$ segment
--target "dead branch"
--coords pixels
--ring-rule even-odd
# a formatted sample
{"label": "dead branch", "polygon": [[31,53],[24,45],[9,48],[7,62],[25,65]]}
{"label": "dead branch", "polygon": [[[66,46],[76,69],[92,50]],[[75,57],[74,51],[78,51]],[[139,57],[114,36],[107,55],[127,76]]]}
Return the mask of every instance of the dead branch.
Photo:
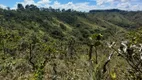
{"label": "dead branch", "polygon": [[106,65],[110,62],[112,55],[113,57],[114,52],[112,52],[109,56],[106,62],[104,63],[103,68],[103,72],[104,74],[107,70],[106,66],[108,66]]}

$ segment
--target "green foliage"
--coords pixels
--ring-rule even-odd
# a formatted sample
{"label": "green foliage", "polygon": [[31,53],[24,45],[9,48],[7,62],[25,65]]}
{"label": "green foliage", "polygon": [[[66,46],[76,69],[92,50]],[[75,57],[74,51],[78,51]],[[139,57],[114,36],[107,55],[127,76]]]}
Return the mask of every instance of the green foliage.
{"label": "green foliage", "polygon": [[65,25],[61,23],[60,24],[61,29],[66,30],[67,29]]}
{"label": "green foliage", "polygon": [[142,43],[141,38],[142,40],[142,35],[141,37],[142,31],[140,27],[138,30],[129,32],[127,36],[128,38],[129,40],[130,38],[131,43],[135,43],[134,44],[138,43]]}
{"label": "green foliage", "polygon": [[[94,14],[90,13],[78,12],[70,9],[66,10],[55,9],[51,8],[39,8],[34,5],[26,5],[25,8],[22,4],[18,4],[18,10],[10,10],[0,9],[0,78],[3,80],[7,79],[16,80],[64,80],[90,80],[90,73],[92,78],[97,80],[104,79],[108,79],[113,78],[111,79],[119,78],[119,80],[123,80],[122,76],[128,79],[128,76],[125,76],[128,71],[123,68],[128,65],[124,60],[120,60],[116,55],[110,63],[110,65],[120,65],[114,61],[121,61],[121,65],[123,63],[122,68],[120,66],[111,66],[107,65],[107,69],[111,69],[109,70],[113,72],[106,71],[106,73],[102,72],[105,61],[109,55],[112,51],[112,49],[110,50],[106,44],[110,41],[120,41],[124,38],[123,34],[128,31],[129,26],[136,27],[141,26],[141,18],[137,18],[138,15],[140,17],[141,12],[135,13],[116,13],[118,12],[112,13],[101,12]],[[142,30],[138,30],[129,34],[128,38],[133,44],[137,44],[141,43],[141,38]],[[113,71],[113,67],[118,68],[118,72]],[[136,74],[132,71],[132,75],[134,78]],[[88,62],[88,53],[90,53],[90,58]],[[138,58],[138,54],[136,54],[134,60]],[[121,68],[124,72],[119,71]],[[136,18],[134,21],[132,18]],[[118,49],[118,43],[116,49]]]}

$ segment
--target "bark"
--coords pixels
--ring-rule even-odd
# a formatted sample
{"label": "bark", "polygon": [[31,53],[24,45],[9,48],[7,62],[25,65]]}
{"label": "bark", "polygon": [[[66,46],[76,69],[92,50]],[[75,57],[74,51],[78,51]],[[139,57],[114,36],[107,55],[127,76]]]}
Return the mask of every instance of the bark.
{"label": "bark", "polygon": [[108,58],[106,62],[104,63],[103,68],[103,73],[104,73],[107,71],[107,67],[106,69],[108,63],[109,63],[113,54],[114,53],[111,53]]}
{"label": "bark", "polygon": [[93,59],[92,58],[93,46],[93,45],[88,46],[90,47],[89,52],[89,60]]}

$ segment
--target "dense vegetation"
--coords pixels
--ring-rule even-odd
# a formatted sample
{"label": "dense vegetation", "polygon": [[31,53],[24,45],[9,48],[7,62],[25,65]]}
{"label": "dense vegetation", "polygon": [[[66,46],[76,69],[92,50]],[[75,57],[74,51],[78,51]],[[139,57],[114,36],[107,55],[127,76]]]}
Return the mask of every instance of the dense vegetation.
{"label": "dense vegetation", "polygon": [[34,5],[26,5],[24,8],[22,4],[18,4],[16,10],[10,10],[10,8],[6,9],[0,9],[0,79],[5,80],[142,80],[142,68],[141,58],[142,60],[141,47],[142,47],[141,42],[142,37],[141,35],[142,31],[140,27],[142,26],[142,12],[140,11],[135,12],[133,11],[127,12],[129,11],[123,11],[114,9],[112,10],[92,10],[86,13],[84,12],[80,12],[69,9],[68,10],[62,9],[64,10],[49,8],[39,8]]}

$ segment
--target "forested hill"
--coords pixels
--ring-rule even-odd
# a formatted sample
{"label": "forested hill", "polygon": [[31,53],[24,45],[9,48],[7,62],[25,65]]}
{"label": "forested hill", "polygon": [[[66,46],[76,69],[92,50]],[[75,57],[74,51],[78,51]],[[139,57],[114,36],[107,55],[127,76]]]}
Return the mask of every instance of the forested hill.
{"label": "forested hill", "polygon": [[48,34],[51,37],[59,39],[64,38],[66,39],[71,36],[80,39],[78,40],[83,40],[83,39],[88,37],[91,34],[98,32],[104,33],[111,29],[112,30],[116,28],[123,31],[137,28],[141,26],[142,26],[142,12],[140,11],[134,12],[136,11],[131,12],[118,10],[117,9],[107,10],[92,10],[89,12],[80,12],[69,9],[68,10],[62,9],[63,10],[58,9],[48,8],[38,8],[37,6],[33,5],[26,5],[24,8],[22,4],[18,4],[17,7],[19,7],[15,10],[10,10],[9,8],[5,10],[6,9],[0,9],[0,11],[1,27],[2,27],[10,29],[19,29],[20,32],[29,30],[37,32],[40,31],[40,32]]}
{"label": "forested hill", "polygon": [[[127,11],[116,9],[109,9],[107,10],[90,10],[89,12],[95,15],[96,15],[97,18],[99,18],[112,22],[112,23],[122,27],[128,28],[132,27],[130,28],[135,28],[139,27],[142,25],[141,21],[142,17],[142,11]],[[136,25],[133,24],[137,24],[137,26],[137,27],[136,26]]]}

